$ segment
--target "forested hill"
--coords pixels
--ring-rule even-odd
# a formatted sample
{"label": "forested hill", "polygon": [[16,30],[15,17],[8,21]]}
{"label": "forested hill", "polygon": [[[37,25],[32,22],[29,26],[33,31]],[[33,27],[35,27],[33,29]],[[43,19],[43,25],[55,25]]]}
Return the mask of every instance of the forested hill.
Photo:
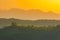
{"label": "forested hill", "polygon": [[8,26],[12,23],[10,22],[13,21],[17,23],[18,25],[22,24],[23,25],[35,25],[39,26],[43,25],[44,26],[49,25],[50,26],[54,26],[58,24],[60,25],[60,20],[23,20],[11,18],[11,19],[0,18],[0,27],[7,26]]}

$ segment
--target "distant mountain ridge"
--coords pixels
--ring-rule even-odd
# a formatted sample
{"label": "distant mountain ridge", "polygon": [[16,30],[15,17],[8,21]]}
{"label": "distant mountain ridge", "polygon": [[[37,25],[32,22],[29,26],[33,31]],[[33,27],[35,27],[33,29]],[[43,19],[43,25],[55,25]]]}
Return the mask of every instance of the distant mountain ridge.
{"label": "distant mountain ridge", "polygon": [[33,19],[31,20],[36,19],[55,19],[60,20],[60,14],[52,12],[53,11],[46,12],[40,11],[42,10],[36,9],[26,10],[15,8],[11,8],[13,9],[5,10],[0,10],[0,18],[13,18],[24,19],[28,19],[26,20],[30,19],[28,20]]}

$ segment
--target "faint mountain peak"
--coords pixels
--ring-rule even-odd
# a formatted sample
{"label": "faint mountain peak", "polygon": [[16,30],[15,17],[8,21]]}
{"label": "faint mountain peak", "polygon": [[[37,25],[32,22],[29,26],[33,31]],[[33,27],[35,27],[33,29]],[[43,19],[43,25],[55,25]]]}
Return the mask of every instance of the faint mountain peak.
{"label": "faint mountain peak", "polygon": [[31,9],[26,11],[30,12],[44,12],[42,10],[38,9]]}
{"label": "faint mountain peak", "polygon": [[52,11],[49,11],[45,13],[52,14],[56,14],[56,13]]}
{"label": "faint mountain peak", "polygon": [[12,8],[7,11],[14,12],[25,12],[25,10],[17,8]]}

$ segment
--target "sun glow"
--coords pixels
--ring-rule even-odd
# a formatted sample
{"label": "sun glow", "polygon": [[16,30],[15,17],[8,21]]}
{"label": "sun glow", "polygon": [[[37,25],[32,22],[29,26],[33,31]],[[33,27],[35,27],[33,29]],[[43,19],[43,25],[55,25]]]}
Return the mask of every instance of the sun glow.
{"label": "sun glow", "polygon": [[26,9],[24,10],[29,9],[39,9],[45,11],[47,10],[48,11],[60,12],[60,0],[7,0],[3,1],[5,0],[0,0],[0,9],[4,9],[13,8],[17,8]]}
{"label": "sun glow", "polygon": [[[18,8],[20,10],[21,9],[21,10],[24,9],[24,10],[29,10],[27,11],[27,14],[25,14],[26,12],[22,11],[22,13],[19,12],[19,13],[15,13],[15,12],[13,14],[10,14],[10,13],[0,13],[0,17],[4,18],[3,17],[6,17],[7,18],[7,17],[10,18],[10,17],[12,18],[13,17],[14,18],[30,19],[31,18],[31,19],[48,18],[49,19],[49,18],[52,18],[53,19],[53,18],[60,19],[60,15],[59,14],[60,14],[60,0],[0,0],[0,11],[2,9],[2,10],[11,9],[12,8],[12,10],[13,10],[13,8]],[[40,12],[39,13],[30,13],[30,9],[34,9],[35,10],[35,9],[41,10],[42,12],[41,14],[44,13],[42,16],[40,16]],[[48,15],[45,15],[45,12],[48,12],[49,16]],[[50,11],[52,11],[52,13],[51,14],[49,14]],[[51,17],[50,15],[52,15]],[[4,11],[4,12],[6,12]],[[56,13],[56,15],[55,14]],[[56,16],[56,15],[58,15]],[[10,11],[11,11],[11,10]],[[13,11],[12,11],[13,12]],[[59,14],[58,14],[59,13]],[[45,15],[45,16],[44,15]],[[49,16],[50,16],[50,17]]]}
{"label": "sun glow", "polygon": [[60,0],[48,0],[49,2],[56,3],[60,3]]}

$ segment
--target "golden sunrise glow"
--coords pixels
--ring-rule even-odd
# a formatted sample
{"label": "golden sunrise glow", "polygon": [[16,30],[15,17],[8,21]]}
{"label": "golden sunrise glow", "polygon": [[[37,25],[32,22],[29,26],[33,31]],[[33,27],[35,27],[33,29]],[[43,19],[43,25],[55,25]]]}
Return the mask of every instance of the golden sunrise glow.
{"label": "golden sunrise glow", "polygon": [[45,11],[47,10],[48,11],[60,12],[60,0],[0,0],[0,9],[4,9],[15,8],[28,9],[39,9]]}
{"label": "golden sunrise glow", "polygon": [[[25,19],[60,19],[60,0],[0,0],[0,18],[12,18]],[[16,8],[18,9],[13,9]],[[9,9],[9,10],[8,11],[8,9]],[[23,11],[23,9],[24,9],[24,10]],[[7,11],[6,12],[6,10],[7,10]],[[1,11],[2,11],[2,12],[1,13]],[[18,11],[18,12],[17,13],[17,11]]]}

